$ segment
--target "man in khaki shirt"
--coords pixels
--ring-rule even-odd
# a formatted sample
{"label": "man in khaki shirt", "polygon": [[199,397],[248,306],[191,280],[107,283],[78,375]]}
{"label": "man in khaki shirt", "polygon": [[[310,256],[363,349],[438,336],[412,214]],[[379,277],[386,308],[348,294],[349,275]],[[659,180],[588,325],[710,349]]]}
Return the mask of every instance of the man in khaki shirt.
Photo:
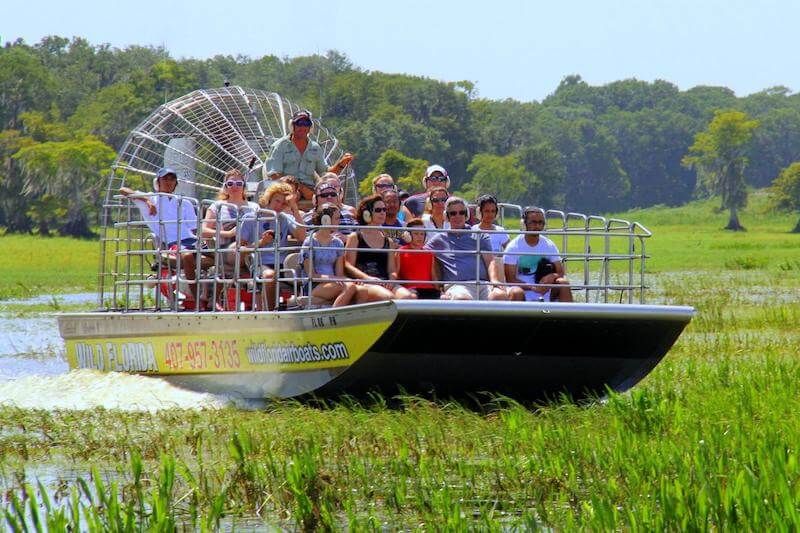
{"label": "man in khaki shirt", "polygon": [[323,148],[317,143],[308,137],[313,124],[311,114],[308,110],[300,110],[293,114],[291,121],[291,133],[275,141],[266,164],[266,178],[275,180],[285,175],[294,175],[300,183],[300,193],[305,200],[311,200],[316,182],[316,175],[321,175],[327,172],[339,173],[352,161],[353,157],[350,153],[345,153],[332,167],[327,167],[325,162]]}

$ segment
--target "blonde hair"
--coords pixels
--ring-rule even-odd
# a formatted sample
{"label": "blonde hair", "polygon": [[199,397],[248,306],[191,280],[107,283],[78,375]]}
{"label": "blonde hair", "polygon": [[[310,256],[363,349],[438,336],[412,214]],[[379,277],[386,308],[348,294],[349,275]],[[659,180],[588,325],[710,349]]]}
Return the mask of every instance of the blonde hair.
{"label": "blonde hair", "polygon": [[443,192],[449,200],[450,195],[448,191],[445,187],[438,186],[432,188],[428,191],[428,195],[425,200],[424,208],[423,212],[427,214],[432,214],[432,203],[430,200],[434,194],[439,192]]}
{"label": "blonde hair", "polygon": [[[228,193],[224,184],[230,179],[240,179],[246,182],[245,178],[241,171],[237,169],[233,169],[225,173],[223,180],[223,187],[217,195],[217,200],[227,201],[230,197],[230,194]],[[246,189],[242,188],[242,193],[243,199],[245,196],[245,190]]]}
{"label": "blonde hair", "polygon": [[391,179],[393,184],[395,183],[393,178],[390,174],[386,173],[381,173],[372,179],[372,188],[373,192],[375,192],[377,181],[383,178],[387,178]]}
{"label": "blonde hair", "polygon": [[293,194],[293,188],[287,183],[276,181],[269,185],[269,186],[261,196],[259,199],[259,204],[262,208],[266,208],[275,194],[282,194],[286,196]]}

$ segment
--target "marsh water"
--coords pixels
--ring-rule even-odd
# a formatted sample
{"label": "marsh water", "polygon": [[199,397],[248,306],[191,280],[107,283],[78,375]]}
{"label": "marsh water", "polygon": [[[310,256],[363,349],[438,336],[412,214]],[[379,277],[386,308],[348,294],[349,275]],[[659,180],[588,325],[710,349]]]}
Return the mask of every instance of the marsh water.
{"label": "marsh water", "polygon": [[[62,295],[44,295],[22,300],[7,300],[0,303],[0,404],[35,409],[89,409],[97,407],[141,411],[181,408],[214,409],[230,406],[253,408],[263,404],[233,397],[188,391],[155,378],[117,373],[104,373],[88,370],[70,371],[64,354],[64,345],[59,333],[54,312],[68,309],[91,309],[96,299],[94,292]],[[50,307],[50,311],[41,311],[42,307]]]}

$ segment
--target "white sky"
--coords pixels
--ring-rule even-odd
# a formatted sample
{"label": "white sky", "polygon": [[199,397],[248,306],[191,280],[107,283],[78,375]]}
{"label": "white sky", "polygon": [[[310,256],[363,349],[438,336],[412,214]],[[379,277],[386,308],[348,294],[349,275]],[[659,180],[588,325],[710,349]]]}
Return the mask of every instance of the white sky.
{"label": "white sky", "polygon": [[395,2],[330,0],[283,1],[261,0],[176,2],[145,0],[124,3],[112,0],[42,1],[3,0],[0,6],[0,39],[4,42],[22,38],[33,44],[45,35],[82,36],[94,44],[107,43],[121,47],[131,44],[164,45],[174,57],[207,57],[222,54],[297,56],[335,49],[346,54],[361,69],[422,75],[446,81],[469,80],[476,83],[480,96],[496,99],[540,100],[553,92],[564,75],[579,74],[589,83],[598,84],[633,77],[644,80],[665,79],[685,90],[696,85],[725,85],[743,96],[778,84],[800,90],[800,58],[796,26],[800,20],[800,2],[722,0],[572,0],[487,2],[483,1],[408,0]]}

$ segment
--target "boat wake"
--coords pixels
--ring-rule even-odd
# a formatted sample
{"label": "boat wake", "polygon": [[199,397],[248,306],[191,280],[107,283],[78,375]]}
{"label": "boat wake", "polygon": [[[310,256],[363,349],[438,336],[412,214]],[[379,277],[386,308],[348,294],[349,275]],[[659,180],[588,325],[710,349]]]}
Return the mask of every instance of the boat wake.
{"label": "boat wake", "polygon": [[[245,409],[257,409],[264,406],[264,401],[245,399],[232,396],[189,391],[166,382],[158,378],[114,372],[106,373],[90,370],[75,370],[59,374],[28,375],[0,381],[0,406],[14,406],[18,408],[52,410],[64,409],[71,410],[82,410],[98,408],[151,412],[169,409],[219,409],[230,407]],[[67,363],[61,362],[64,368]]]}

